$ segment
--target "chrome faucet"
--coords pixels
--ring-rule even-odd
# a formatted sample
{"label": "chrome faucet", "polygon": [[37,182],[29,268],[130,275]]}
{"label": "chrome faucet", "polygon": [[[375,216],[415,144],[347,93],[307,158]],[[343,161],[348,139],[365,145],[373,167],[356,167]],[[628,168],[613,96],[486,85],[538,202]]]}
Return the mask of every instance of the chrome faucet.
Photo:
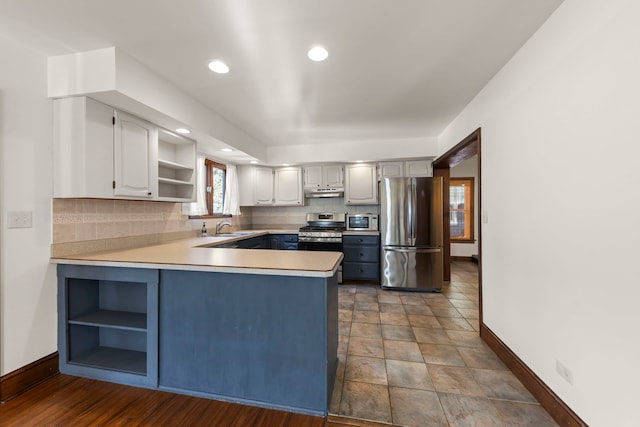
{"label": "chrome faucet", "polygon": [[223,221],[225,220],[221,221],[216,224],[216,234],[220,234],[221,229],[225,226],[231,226],[231,223],[228,221]]}

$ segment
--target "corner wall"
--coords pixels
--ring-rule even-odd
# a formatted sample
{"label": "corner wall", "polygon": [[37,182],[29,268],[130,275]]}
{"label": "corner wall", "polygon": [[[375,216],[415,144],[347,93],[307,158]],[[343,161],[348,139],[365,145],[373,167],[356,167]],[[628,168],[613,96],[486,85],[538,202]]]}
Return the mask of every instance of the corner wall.
{"label": "corner wall", "polygon": [[[2,230],[0,293],[0,376],[10,372],[56,351],[56,325],[57,321],[55,269],[49,262],[51,232],[52,156],[51,102],[47,97],[47,58],[0,36],[0,55],[2,59],[0,70],[0,86],[2,93],[0,100],[0,139],[2,146],[1,172],[2,178],[0,186]],[[7,229],[7,211],[32,211],[33,228]]]}
{"label": "corner wall", "polygon": [[[447,150],[478,127],[482,127],[482,205],[489,222],[482,224],[483,322],[590,426],[636,426],[640,349],[637,338],[640,322],[638,274],[638,257],[640,193],[635,190],[640,152],[638,141],[640,47],[640,3],[629,0],[567,0],[461,113],[440,137],[440,153]],[[572,376],[571,384],[556,373],[556,360],[568,368]]]}

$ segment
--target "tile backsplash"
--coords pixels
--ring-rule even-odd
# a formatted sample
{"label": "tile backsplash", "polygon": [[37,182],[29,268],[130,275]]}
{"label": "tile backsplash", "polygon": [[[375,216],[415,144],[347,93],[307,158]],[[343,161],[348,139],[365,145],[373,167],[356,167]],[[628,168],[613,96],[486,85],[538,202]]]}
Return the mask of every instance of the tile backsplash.
{"label": "tile backsplash", "polygon": [[[203,221],[209,230],[215,230],[215,224],[222,219],[191,219],[181,213],[182,203],[93,199],[53,199],[53,235],[52,256],[62,256],[77,253],[119,249],[140,246],[199,235]],[[232,229],[250,228],[251,224],[250,212],[228,219],[232,224]]]}

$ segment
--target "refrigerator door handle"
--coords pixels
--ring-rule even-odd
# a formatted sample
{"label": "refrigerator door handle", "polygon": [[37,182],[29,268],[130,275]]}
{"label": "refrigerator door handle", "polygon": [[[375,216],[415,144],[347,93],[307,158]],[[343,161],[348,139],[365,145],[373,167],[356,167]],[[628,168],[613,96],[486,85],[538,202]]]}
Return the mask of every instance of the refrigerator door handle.
{"label": "refrigerator door handle", "polygon": [[386,251],[394,252],[409,253],[436,253],[441,252],[441,248],[398,248],[384,247],[383,250]]}
{"label": "refrigerator door handle", "polygon": [[411,178],[409,181],[409,199],[408,216],[410,229],[409,240],[410,245],[415,245],[416,238],[415,233],[416,226],[415,221],[416,214],[415,210],[416,200],[416,194],[415,181]]}

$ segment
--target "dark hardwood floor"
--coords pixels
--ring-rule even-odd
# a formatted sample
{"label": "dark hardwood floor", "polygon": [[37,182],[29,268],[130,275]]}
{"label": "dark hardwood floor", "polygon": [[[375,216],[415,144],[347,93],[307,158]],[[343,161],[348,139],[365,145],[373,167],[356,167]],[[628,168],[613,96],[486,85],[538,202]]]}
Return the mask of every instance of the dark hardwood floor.
{"label": "dark hardwood floor", "polygon": [[325,418],[230,403],[120,385],[64,375],[57,375],[0,406],[0,426],[62,426],[75,426],[79,427],[94,426],[181,426],[294,427],[321,427],[325,425]]}

